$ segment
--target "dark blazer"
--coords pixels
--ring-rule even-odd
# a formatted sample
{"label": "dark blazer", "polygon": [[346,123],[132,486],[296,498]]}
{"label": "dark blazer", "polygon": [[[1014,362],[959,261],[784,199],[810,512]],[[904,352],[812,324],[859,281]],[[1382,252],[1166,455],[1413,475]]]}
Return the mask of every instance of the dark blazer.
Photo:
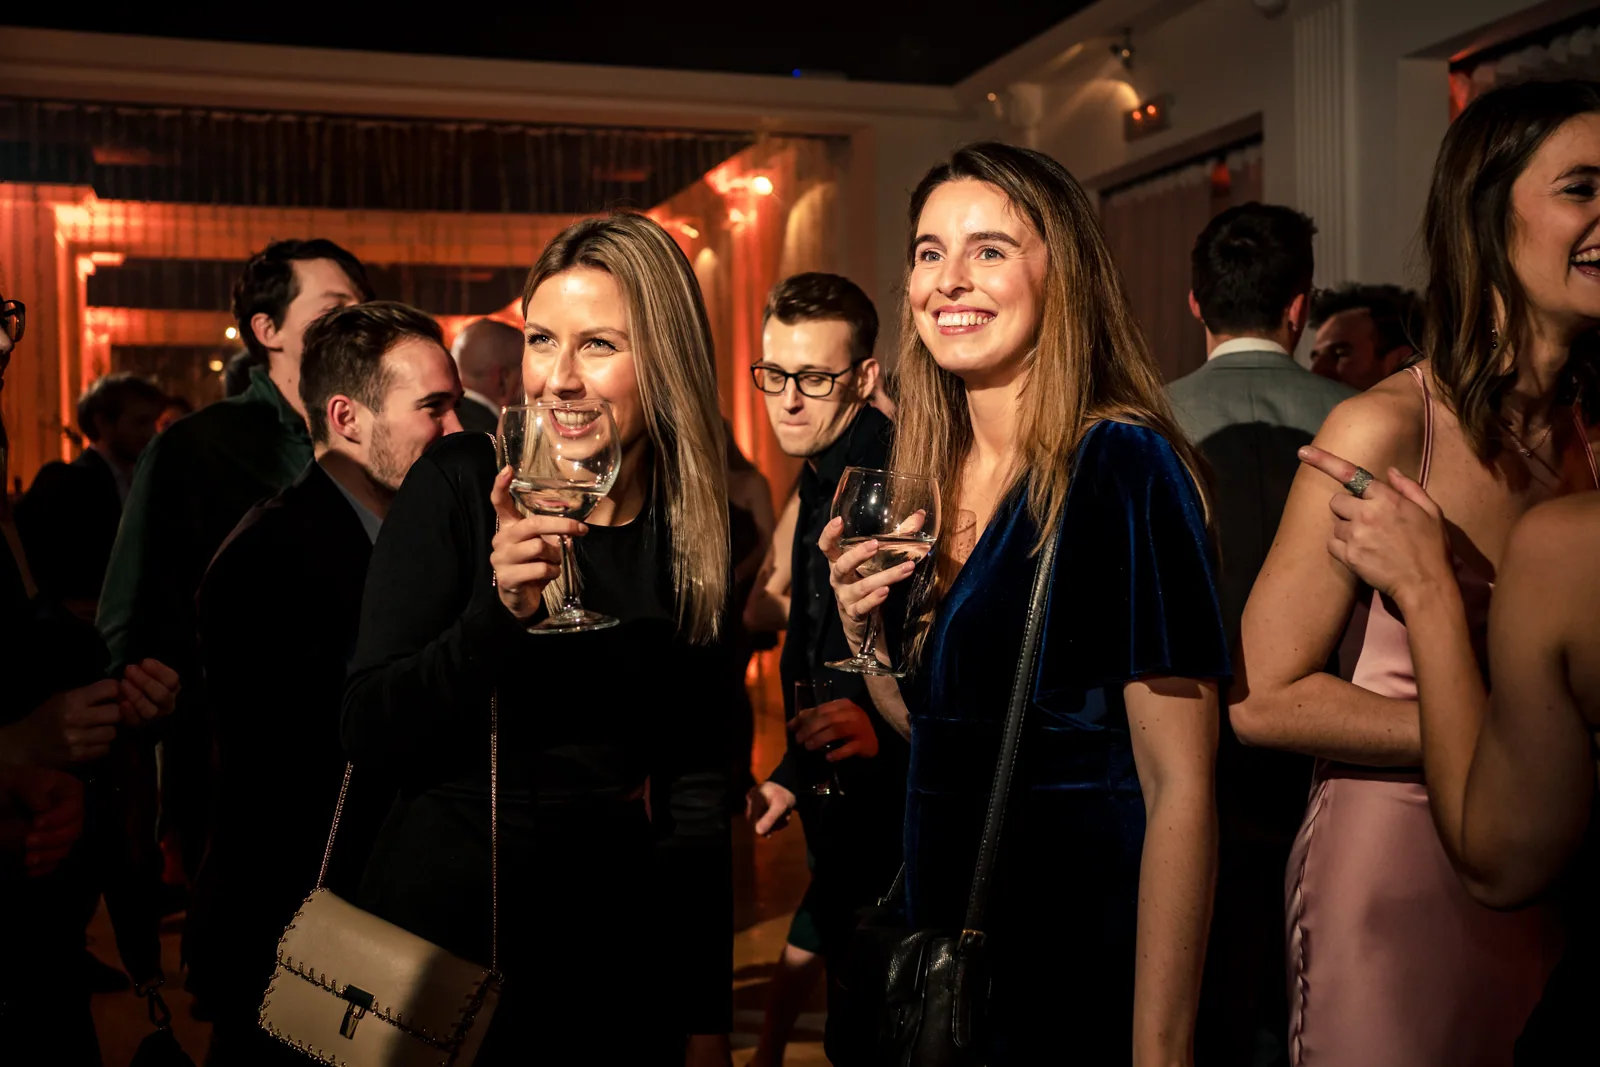
{"label": "dark blazer", "polygon": [[493,434],[497,432],[499,419],[499,411],[470,397],[463,396],[457,407],[457,415],[464,431],[468,432]]}
{"label": "dark blazer", "polygon": [[[351,503],[320,465],[313,461],[289,488],[247,513],[213,559],[197,597],[201,650],[212,703],[218,771],[212,835],[198,877],[185,929],[184,950],[191,969],[191,986],[213,1011],[253,1009],[266,987],[281,931],[315,882],[345,765],[338,728],[346,664],[354,647],[371,541]],[[330,883],[352,897],[364,853],[392,794],[369,773],[353,775]]]}
{"label": "dark blazer", "polygon": [[1333,407],[1356,392],[1347,386],[1311,373],[1283,354],[1264,350],[1235,352],[1218,357],[1168,387],[1183,432],[1201,449],[1212,469],[1213,516],[1220,540],[1222,563],[1220,589],[1224,623],[1236,633],[1248,595],[1274,537],[1291,484],[1299,466],[1297,448],[1310,443]]}
{"label": "dark blazer", "polygon": [[42,593],[75,608],[83,605],[90,613],[98,600],[122,513],[122,502],[112,470],[104,458],[90,447],[70,463],[46,463],[16,508],[15,517],[34,579]]}

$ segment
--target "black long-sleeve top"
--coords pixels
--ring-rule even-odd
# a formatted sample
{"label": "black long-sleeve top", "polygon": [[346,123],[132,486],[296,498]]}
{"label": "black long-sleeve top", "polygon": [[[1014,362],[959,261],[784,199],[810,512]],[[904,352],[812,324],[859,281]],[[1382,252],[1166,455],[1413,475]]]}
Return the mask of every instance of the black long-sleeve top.
{"label": "black long-sleeve top", "polygon": [[[429,894],[429,861],[488,879],[488,857],[460,835],[439,833],[438,806],[486,815],[490,693],[498,691],[501,828],[502,968],[513,983],[521,957],[546,974],[561,969],[549,944],[507,944],[505,916],[534,890],[514,883],[519,868],[541,884],[564,881],[562,900],[584,900],[583,879],[597,878],[553,844],[566,826],[589,842],[606,812],[638,805],[648,781],[650,821],[637,907],[654,915],[655,944],[634,946],[639,953],[660,953],[671,973],[669,1025],[683,1033],[723,1033],[731,1027],[731,845],[726,810],[728,766],[725,648],[691,645],[677,633],[669,575],[670,541],[661,508],[648,504],[637,520],[620,527],[595,526],[575,543],[585,606],[623,620],[616,628],[577,634],[530,636],[498,600],[488,559],[496,523],[489,497],[496,468],[492,444],[486,435],[458,434],[436,443],[411,469],[384,523],[368,572],[360,632],[345,693],[342,736],[357,771],[376,764],[401,783],[402,797],[373,857],[364,885],[379,884],[381,897]],[[391,906],[389,917],[468,905],[457,888]],[[539,917],[541,923],[604,924],[605,916],[582,914]],[[450,949],[484,953],[480,927]],[[615,851],[639,847],[629,833],[617,833]],[[421,934],[447,939],[428,919]],[[614,890],[613,879],[596,881],[596,893]]]}

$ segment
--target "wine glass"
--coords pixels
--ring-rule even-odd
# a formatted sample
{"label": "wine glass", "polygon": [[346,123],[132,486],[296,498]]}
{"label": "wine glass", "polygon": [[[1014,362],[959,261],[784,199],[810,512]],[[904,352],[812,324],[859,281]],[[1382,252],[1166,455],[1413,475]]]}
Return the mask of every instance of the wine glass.
{"label": "wine glass", "polygon": [[[879,543],[878,551],[857,569],[864,578],[906,562],[920,561],[932,552],[940,529],[940,497],[937,482],[932,476],[906,474],[862,467],[847,467],[836,490],[831,507],[832,516],[843,519],[840,548],[846,550],[873,539]],[[868,618],[861,649],[854,657],[825,664],[831,668],[854,673],[900,677],[905,673],[877,657],[878,611],[874,611]]]}
{"label": "wine glass", "polygon": [[[837,776],[837,768],[826,759],[827,754],[845,743],[841,740],[829,743],[817,751],[801,750],[800,766],[804,783],[815,796],[831,796],[844,794]],[[794,708],[796,715],[828,703],[833,697],[831,682],[827,678],[805,679],[795,681],[795,701]]]}
{"label": "wine glass", "polygon": [[[600,399],[546,401],[503,408],[496,442],[501,466],[512,467],[511,496],[525,516],[542,515],[584,520],[611,489],[620,468],[621,454],[616,427],[608,402]],[[569,633],[615,627],[617,619],[584,609],[577,594],[578,579],[569,536],[560,537],[562,556],[562,608],[527,630],[530,634]]]}

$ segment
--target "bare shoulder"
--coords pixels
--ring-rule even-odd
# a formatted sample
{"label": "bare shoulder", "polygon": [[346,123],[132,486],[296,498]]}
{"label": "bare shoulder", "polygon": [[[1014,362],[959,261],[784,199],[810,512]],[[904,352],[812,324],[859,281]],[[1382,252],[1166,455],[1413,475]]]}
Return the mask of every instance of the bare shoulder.
{"label": "bare shoulder", "polygon": [[1315,439],[1316,446],[1380,474],[1393,465],[1414,478],[1420,464],[1425,435],[1426,412],[1423,394],[1412,375],[1403,373],[1394,375],[1368,390],[1342,401],[1330,413]]}
{"label": "bare shoulder", "polygon": [[1600,580],[1600,492],[1580,492],[1545,502],[1529,510],[1514,527],[1507,549],[1507,562],[1538,569],[1551,565],[1574,578]]}

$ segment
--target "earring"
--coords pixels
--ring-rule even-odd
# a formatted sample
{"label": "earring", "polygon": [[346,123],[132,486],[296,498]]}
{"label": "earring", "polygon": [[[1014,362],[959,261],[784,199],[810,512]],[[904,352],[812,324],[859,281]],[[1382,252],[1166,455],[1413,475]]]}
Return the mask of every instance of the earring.
{"label": "earring", "polygon": [[1499,340],[1498,331],[1493,325],[1490,329],[1491,353],[1497,352],[1500,346]]}

